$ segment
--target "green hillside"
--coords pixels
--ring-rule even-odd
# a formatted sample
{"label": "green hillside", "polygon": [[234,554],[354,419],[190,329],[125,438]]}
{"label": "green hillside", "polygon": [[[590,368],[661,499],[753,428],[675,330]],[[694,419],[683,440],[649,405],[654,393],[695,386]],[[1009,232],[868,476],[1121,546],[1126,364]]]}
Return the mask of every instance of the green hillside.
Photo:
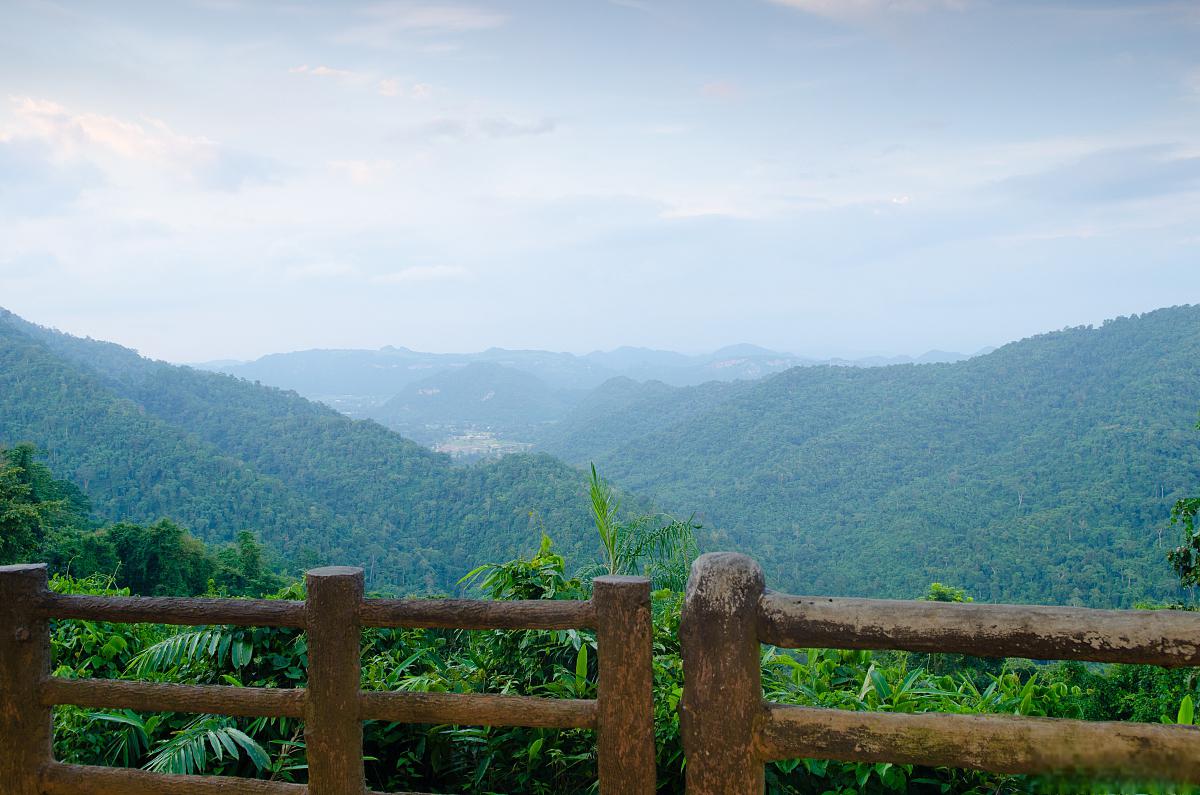
{"label": "green hillside", "polygon": [[520,370],[487,362],[474,362],[461,367],[439,373],[407,386],[383,405],[369,413],[372,418],[412,439],[423,442],[438,441],[451,434],[473,429],[491,430],[515,440],[529,439],[544,426],[561,418],[578,397],[576,392],[552,389],[536,376]]}
{"label": "green hillside", "polygon": [[618,385],[613,400],[587,403],[547,440],[546,448],[576,463],[594,459],[618,483],[651,495],[669,510],[700,510],[705,523],[728,531],[736,546],[762,559],[774,588],[814,593],[910,596],[937,579],[965,587],[979,599],[1113,605],[1174,594],[1164,552],[1176,539],[1162,532],[1173,501],[1195,490],[1200,477],[1200,437],[1193,428],[1200,402],[1200,307],[1187,306],[1034,337],[964,362],[877,368],[808,367],[730,389]]}
{"label": "green hillside", "polygon": [[590,392],[561,420],[542,429],[537,438],[537,448],[554,455],[584,462],[589,456],[601,456],[614,451],[629,440],[704,414],[731,398],[753,388],[753,381],[720,382],[712,381],[690,388],[672,387],[660,381],[639,382],[622,377],[611,379]]}
{"label": "green hillside", "polygon": [[220,375],[147,360],[117,345],[72,337],[34,326],[7,312],[0,314],[0,447],[30,441],[48,453],[48,464],[83,488],[100,520],[150,522],[169,515],[206,541],[230,541],[239,530],[250,529],[299,568],[319,562],[357,563],[367,567],[373,586],[412,590],[444,590],[476,562],[507,558],[535,544],[544,527],[567,552],[589,543],[582,474],[546,456],[515,456],[465,469],[373,422],[354,421],[293,394]]}

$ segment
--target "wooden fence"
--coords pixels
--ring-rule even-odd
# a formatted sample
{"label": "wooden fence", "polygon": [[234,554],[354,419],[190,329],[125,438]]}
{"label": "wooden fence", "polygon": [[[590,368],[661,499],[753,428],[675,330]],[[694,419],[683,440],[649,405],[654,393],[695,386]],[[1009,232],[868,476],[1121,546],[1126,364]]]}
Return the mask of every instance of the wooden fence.
{"label": "wooden fence", "polygon": [[[299,795],[364,795],[362,720],[423,723],[595,729],[600,792],[606,795],[645,795],[655,790],[650,585],[644,577],[598,577],[589,601],[364,600],[362,569],[332,566],[307,572],[307,601],[73,596],[49,592],[45,565],[0,566],[0,791],[12,795]],[[305,785],[242,778],[166,775],[131,769],[68,765],[52,760],[51,710],[58,703],[103,708],[296,718],[304,720],[309,782]],[[596,700],[576,700],[500,695],[360,691],[361,627],[433,627],[475,629],[596,629],[599,671]],[[308,637],[308,688],[277,689],[179,685],[93,679],[66,679],[51,677],[49,621],[55,619],[194,625],[278,626],[304,629]]]}
{"label": "wooden fence", "polygon": [[[332,566],[307,573],[307,601],[66,596],[49,593],[44,565],[0,566],[0,790],[11,795],[300,795],[363,795],[362,720],[596,729],[600,793],[646,795],[655,789],[651,648],[650,584],[644,577],[600,577],[589,601],[364,600],[362,570]],[[717,553],[701,556],[691,570],[680,629],[685,682],[680,708],[688,793],[694,795],[762,794],[765,762],[796,757],[972,768],[1003,773],[1055,772],[1200,783],[1200,727],[983,715],[859,712],[780,705],[763,701],[759,647],[870,649],[1186,666],[1200,666],[1200,614],[1174,611],[1124,611],[788,596],[766,591],[761,568],[743,554]],[[243,716],[283,716],[304,720],[309,772],[308,785],[223,777],[161,775],[139,770],[61,764],[52,759],[51,708],[57,704]],[[473,629],[596,629],[600,674],[596,700],[552,699],[504,695],[360,691],[361,627],[435,627]],[[309,672],[306,690],[180,685],[50,677],[50,619],[197,625],[281,626],[302,629],[308,634]]]}
{"label": "wooden fence", "polygon": [[1171,667],[1200,665],[1200,614],[1180,611],[1132,611],[789,596],[766,591],[762,571],[751,558],[731,552],[703,555],[692,565],[680,630],[685,679],[681,716],[688,795],[725,795],[764,792],[764,763],[791,757],[971,768],[1002,773],[1059,773],[1200,783],[1200,731],[1199,727],[986,715],[861,712],[779,705],[762,700],[760,643],[789,648],[870,649],[1150,664]]}

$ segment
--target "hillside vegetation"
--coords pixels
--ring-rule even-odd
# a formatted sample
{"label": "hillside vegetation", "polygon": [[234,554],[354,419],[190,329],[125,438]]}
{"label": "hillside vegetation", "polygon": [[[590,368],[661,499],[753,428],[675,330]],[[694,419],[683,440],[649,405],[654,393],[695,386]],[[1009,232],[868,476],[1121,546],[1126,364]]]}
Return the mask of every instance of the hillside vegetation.
{"label": "hillside vegetation", "polygon": [[538,540],[543,529],[550,530],[568,552],[583,541],[583,474],[543,455],[512,456],[484,465],[463,468],[373,422],[356,421],[293,394],[218,374],[148,360],[121,346],[55,333],[3,312],[0,316],[0,447],[28,441],[47,453],[47,464],[83,489],[100,520],[150,522],[169,516],[208,542],[231,541],[242,530],[252,530],[296,570],[323,562],[364,565],[372,587],[425,591],[450,589],[461,573],[480,561],[507,558]]}
{"label": "hillside vegetation", "polygon": [[486,362],[475,362],[421,380],[407,386],[381,406],[366,411],[370,417],[410,438],[423,443],[433,443],[453,434],[479,429],[494,431],[509,439],[532,439],[543,427],[562,418],[579,396],[575,391],[553,389],[536,376],[524,371]]}
{"label": "hillside vegetation", "polygon": [[1172,504],[1200,481],[1200,437],[1192,427],[1200,401],[1200,307],[1186,306],[1033,337],[963,362],[876,368],[800,367],[758,382],[676,389],[660,384],[618,383],[598,392],[544,438],[544,449],[573,462],[593,461],[623,486],[649,494],[668,510],[699,511],[706,524],[728,531],[734,546],[764,561],[771,587],[809,593],[904,596],[937,579],[962,585],[983,600],[1115,605],[1175,595],[1176,588],[1161,560],[1175,539],[1162,530]]}

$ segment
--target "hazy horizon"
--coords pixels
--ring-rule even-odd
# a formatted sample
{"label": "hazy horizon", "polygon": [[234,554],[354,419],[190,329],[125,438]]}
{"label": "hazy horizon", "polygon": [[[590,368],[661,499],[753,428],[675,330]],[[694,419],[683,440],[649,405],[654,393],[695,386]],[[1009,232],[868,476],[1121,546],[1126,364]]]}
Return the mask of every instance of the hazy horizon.
{"label": "hazy horizon", "polygon": [[1043,332],[1197,300],[1200,287],[1200,6],[1170,2],[984,2],[980,0],[747,0],[740,2],[617,0],[560,4],[442,0],[347,3],[220,0],[104,5],[11,0],[0,7],[0,304],[38,323],[117,342],[169,361],[247,360],[290,349],[403,346],[430,352],[499,347],[587,352],[631,345],[693,352],[745,341],[805,356],[912,355],[935,349],[969,352]]}
{"label": "hazy horizon", "polygon": [[315,345],[304,347],[287,347],[276,350],[265,350],[258,354],[244,357],[218,355],[210,358],[174,359],[157,356],[133,343],[100,336],[85,329],[74,330],[31,317],[9,306],[0,305],[0,310],[7,309],[27,321],[80,337],[89,337],[107,342],[113,342],[134,350],[145,357],[188,366],[222,363],[249,363],[271,355],[299,353],[320,350],[338,350],[379,351],[387,348],[406,349],[419,353],[446,355],[465,355],[479,353],[492,348],[516,351],[539,351],[570,354],[581,357],[591,354],[608,353],[624,348],[662,351],[694,356],[704,356],[728,348],[746,345],[763,348],[778,353],[816,360],[835,359],[851,360],[869,358],[919,358],[930,353],[950,353],[972,357],[1030,337],[1082,326],[1098,326],[1108,321],[1190,303],[1181,302],[1172,304],[1034,330],[1020,336],[996,341],[970,349],[948,345],[936,345],[918,350],[901,350],[884,348],[815,350],[798,347],[775,347],[750,340],[739,340],[723,343],[710,348],[676,348],[631,342],[621,342],[610,347],[572,350],[545,345],[516,345],[488,344],[473,348],[421,348],[401,342],[386,342],[376,345]]}

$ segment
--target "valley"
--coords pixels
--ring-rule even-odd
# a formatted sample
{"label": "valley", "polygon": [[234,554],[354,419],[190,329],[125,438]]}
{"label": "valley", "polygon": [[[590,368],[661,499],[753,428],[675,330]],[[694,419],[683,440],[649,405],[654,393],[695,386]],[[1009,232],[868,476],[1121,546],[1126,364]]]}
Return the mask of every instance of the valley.
{"label": "valley", "polygon": [[628,495],[628,503],[699,519],[708,543],[742,548],[763,559],[772,580],[793,591],[905,597],[933,581],[952,582],[989,601],[1034,601],[1092,606],[1122,606],[1178,594],[1163,561],[1165,519],[1173,502],[1192,489],[1200,461],[1193,424],[1200,401],[1200,309],[1188,305],[1042,335],[956,362],[854,366],[805,363],[758,379],[730,378],[686,385],[614,375],[616,360],[683,373],[678,355],[644,351],[583,358],[539,352],[488,352],[483,360],[440,359],[399,349],[383,352],[314,352],[268,358],[277,376],[330,395],[380,394],[389,383],[400,391],[381,403],[335,411],[291,392],[233,376],[147,360],[120,346],[63,335],[7,314],[0,321],[4,360],[0,442],[31,442],[88,494],[100,516],[148,521],[170,516],[207,541],[225,541],[247,528],[293,566],[337,558],[370,566],[376,587],[421,591],[453,589],[455,572],[527,549],[545,531],[570,553],[591,545],[581,497],[585,466],[593,462]]}

